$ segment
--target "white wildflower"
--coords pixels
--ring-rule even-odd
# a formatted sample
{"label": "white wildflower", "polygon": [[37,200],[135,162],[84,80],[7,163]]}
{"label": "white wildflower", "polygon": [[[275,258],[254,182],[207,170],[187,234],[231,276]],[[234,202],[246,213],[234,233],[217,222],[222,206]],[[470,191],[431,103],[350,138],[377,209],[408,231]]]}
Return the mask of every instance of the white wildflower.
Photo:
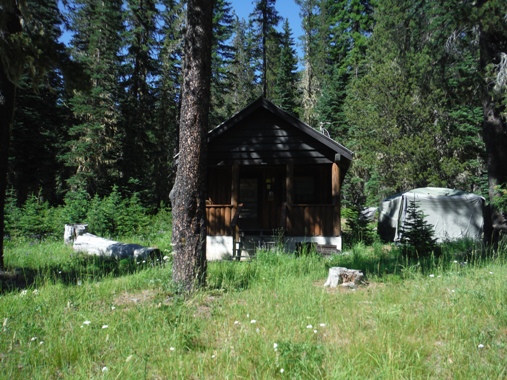
{"label": "white wildflower", "polygon": [[484,348],[484,345],[483,344],[479,344],[478,347],[480,349]]}
{"label": "white wildflower", "polygon": [[280,370],[280,373],[284,373],[284,369],[282,367]]}
{"label": "white wildflower", "polygon": [[321,323],[320,326],[320,327],[324,327],[327,325],[325,323]]}
{"label": "white wildflower", "polygon": [[88,320],[87,320],[83,322],[83,325],[89,325],[91,322]]}
{"label": "white wildflower", "polygon": [[319,331],[315,330],[314,329],[314,333],[317,333]]}
{"label": "white wildflower", "polygon": [[105,365],[102,369],[102,372],[107,372],[108,370],[108,369]]}
{"label": "white wildflower", "polygon": [[44,344],[44,341],[40,341],[39,344],[40,345]]}
{"label": "white wildflower", "polygon": [[436,276],[434,274],[430,274],[429,277],[432,278]]}
{"label": "white wildflower", "polygon": [[256,320],[250,320],[252,321],[249,323],[254,324],[256,323]]}
{"label": "white wildflower", "polygon": [[311,329],[314,327],[310,324],[306,326],[307,329]]}
{"label": "white wildflower", "polygon": [[239,321],[234,321],[234,325],[240,324],[239,323]]}
{"label": "white wildflower", "polygon": [[276,343],[273,344],[274,351],[277,351],[278,349],[278,344]]}
{"label": "white wildflower", "polygon": [[170,347],[170,351],[174,351],[176,349],[174,347]]}
{"label": "white wildflower", "polygon": [[107,325],[104,325],[103,324],[102,329],[106,329],[110,326]]}
{"label": "white wildflower", "polygon": [[26,290],[22,290],[20,294],[21,297],[25,296],[27,294],[27,290],[25,289]]}
{"label": "white wildflower", "polygon": [[33,337],[32,336],[31,341],[33,341],[37,340],[37,337]]}

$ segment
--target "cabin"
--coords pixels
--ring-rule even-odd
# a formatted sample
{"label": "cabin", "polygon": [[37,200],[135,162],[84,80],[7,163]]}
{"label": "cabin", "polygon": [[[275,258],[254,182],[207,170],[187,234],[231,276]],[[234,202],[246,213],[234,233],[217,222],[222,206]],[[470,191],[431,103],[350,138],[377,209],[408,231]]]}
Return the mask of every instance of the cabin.
{"label": "cabin", "polygon": [[261,97],[210,132],[208,136],[208,172],[206,216],[207,220],[207,259],[212,260],[227,257],[239,259],[253,255],[257,247],[268,247],[282,243],[291,251],[305,244],[312,244],[325,253],[341,252],[340,190],[353,155],[350,150]]}

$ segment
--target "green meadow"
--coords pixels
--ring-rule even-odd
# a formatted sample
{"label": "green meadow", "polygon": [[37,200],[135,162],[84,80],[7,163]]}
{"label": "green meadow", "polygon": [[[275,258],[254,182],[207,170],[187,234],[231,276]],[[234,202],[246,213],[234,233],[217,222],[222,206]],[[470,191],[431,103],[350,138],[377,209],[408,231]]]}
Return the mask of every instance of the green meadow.
{"label": "green meadow", "polygon": [[[176,293],[171,285],[171,260],[156,263],[106,260],[76,254],[60,241],[33,242],[26,240],[6,241],[6,263],[9,270],[3,279],[0,300],[0,379],[387,379],[502,379],[507,377],[507,271],[504,247],[493,253],[471,243],[444,246],[441,255],[421,261],[405,259],[396,247],[375,243],[371,246],[356,245],[339,257],[323,258],[311,252],[298,256],[277,249],[269,252],[259,251],[255,259],[243,262],[227,261],[209,263],[207,287],[189,297]],[[342,288],[331,289],[323,287],[330,266],[342,266],[364,270],[368,282],[354,290]]]}

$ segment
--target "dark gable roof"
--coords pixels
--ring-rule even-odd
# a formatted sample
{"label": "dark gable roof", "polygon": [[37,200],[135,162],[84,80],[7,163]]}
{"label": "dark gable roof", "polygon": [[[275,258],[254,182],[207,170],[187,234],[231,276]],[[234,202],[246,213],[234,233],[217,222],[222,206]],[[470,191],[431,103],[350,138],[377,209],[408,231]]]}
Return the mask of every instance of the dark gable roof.
{"label": "dark gable roof", "polygon": [[[212,130],[208,135],[209,146],[212,147],[214,142],[222,139],[218,138],[229,132],[229,136],[233,128],[243,122],[247,122],[256,114],[264,109],[268,111],[275,116],[275,119],[279,118],[298,131],[298,135],[314,147],[316,151],[322,150],[326,150],[326,156],[334,152],[334,156],[338,154],[343,165],[348,168],[353,156],[353,152],[347,148],[324,135],[290,114],[284,111],[269,101],[261,97]],[[266,127],[264,123],[258,128]]]}

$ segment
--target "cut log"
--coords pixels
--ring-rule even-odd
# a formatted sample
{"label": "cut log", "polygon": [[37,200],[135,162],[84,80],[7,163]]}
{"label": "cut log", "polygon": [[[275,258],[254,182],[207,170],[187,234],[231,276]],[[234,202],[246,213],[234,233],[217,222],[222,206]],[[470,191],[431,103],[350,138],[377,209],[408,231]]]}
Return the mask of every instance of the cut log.
{"label": "cut log", "polygon": [[151,258],[153,259],[162,257],[161,252],[158,248],[146,247],[136,244],[127,244],[99,237],[89,233],[85,233],[82,235],[77,236],[74,242],[73,247],[76,252],[84,252],[93,255],[123,259],[127,258],[142,259]]}
{"label": "cut log", "polygon": [[88,225],[86,224],[66,224],[65,226],[64,239],[65,244],[72,244],[72,242],[78,237],[76,236],[82,235],[87,232],[87,229]]}
{"label": "cut log", "polygon": [[344,267],[329,267],[329,272],[327,280],[324,285],[324,287],[328,287],[335,288],[339,285],[343,287],[355,288],[362,283],[364,279],[364,275],[361,271],[353,269],[348,269]]}

